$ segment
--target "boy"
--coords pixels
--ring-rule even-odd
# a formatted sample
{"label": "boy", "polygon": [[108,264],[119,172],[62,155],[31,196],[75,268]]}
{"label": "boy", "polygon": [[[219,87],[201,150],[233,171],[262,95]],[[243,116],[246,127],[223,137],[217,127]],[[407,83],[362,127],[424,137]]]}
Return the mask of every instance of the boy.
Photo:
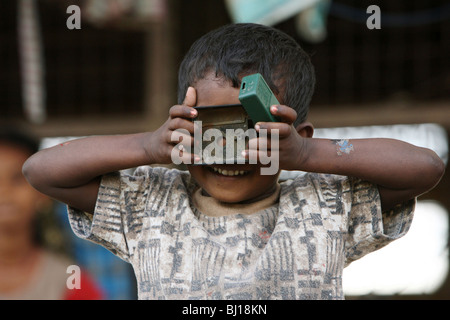
{"label": "boy", "polygon": [[[415,197],[434,187],[443,175],[444,165],[434,152],[391,139],[376,139],[335,141],[313,138],[313,126],[305,120],[314,85],[313,68],[308,57],[294,40],[283,33],[268,27],[252,24],[237,24],[222,27],[203,36],[191,48],[181,64],[179,75],[179,103],[170,109],[168,120],[155,132],[115,136],[89,137],[44,150],[31,157],[24,166],[23,170],[30,183],[42,192],[69,204],[72,228],[78,236],[97,242],[132,264],[136,273],[140,299],[342,299],[342,270],[345,265],[405,234],[412,220]],[[279,184],[277,175],[261,175],[261,164],[188,165],[189,172],[145,166],[151,164],[171,163],[171,154],[177,142],[172,139],[174,130],[183,129],[194,133],[195,106],[238,104],[239,83],[244,75],[261,72],[282,105],[271,106],[271,113],[280,118],[280,122],[255,124],[256,130],[279,130],[278,148],[269,151],[278,155],[280,169],[311,172]],[[252,142],[247,151],[247,156],[258,155],[259,151]],[[140,167],[133,176],[128,176],[118,170]],[[179,151],[188,164],[196,156]],[[193,140],[190,136],[184,136],[183,143]]]}

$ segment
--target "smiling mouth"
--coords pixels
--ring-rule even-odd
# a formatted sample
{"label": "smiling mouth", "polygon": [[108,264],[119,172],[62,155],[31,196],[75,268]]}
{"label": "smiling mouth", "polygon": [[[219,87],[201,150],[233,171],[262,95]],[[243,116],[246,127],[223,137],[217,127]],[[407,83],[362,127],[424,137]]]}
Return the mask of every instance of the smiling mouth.
{"label": "smiling mouth", "polygon": [[243,176],[249,173],[249,171],[244,170],[240,170],[224,169],[216,167],[209,167],[209,168],[211,171],[220,175],[227,176]]}

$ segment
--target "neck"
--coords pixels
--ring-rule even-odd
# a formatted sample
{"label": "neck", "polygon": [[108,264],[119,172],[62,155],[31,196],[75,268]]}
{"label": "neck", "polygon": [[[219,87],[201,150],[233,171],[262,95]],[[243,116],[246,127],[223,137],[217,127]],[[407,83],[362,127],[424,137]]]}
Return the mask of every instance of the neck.
{"label": "neck", "polygon": [[240,202],[240,204],[250,204],[256,202],[261,201],[273,195],[274,195],[274,193],[279,191],[279,184],[274,184],[273,186],[264,193],[255,198]]}
{"label": "neck", "polygon": [[215,217],[239,214],[252,214],[274,206],[278,201],[281,188],[278,183],[274,188],[255,199],[251,201],[235,203],[229,203],[221,202],[210,196],[202,193],[203,189],[198,189],[194,192],[193,201],[194,206],[202,213],[206,215]]}

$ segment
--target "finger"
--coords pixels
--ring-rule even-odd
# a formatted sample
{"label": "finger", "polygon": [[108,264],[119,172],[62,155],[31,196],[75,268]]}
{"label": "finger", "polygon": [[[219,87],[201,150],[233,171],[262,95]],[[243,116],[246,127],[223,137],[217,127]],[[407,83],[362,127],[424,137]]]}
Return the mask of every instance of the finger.
{"label": "finger", "polygon": [[192,107],[191,107],[184,105],[175,105],[170,108],[169,113],[170,118],[181,118],[192,119],[196,117],[197,115],[197,110]]}
{"label": "finger", "polygon": [[193,107],[196,105],[196,101],[197,97],[196,96],[196,92],[195,88],[191,87],[188,87],[185,98],[183,104],[184,105],[191,107]]}
{"label": "finger", "polygon": [[297,117],[297,113],[293,108],[283,105],[274,105],[270,107],[270,112],[275,116],[279,117],[281,121],[285,123],[292,124],[294,123]]}
{"label": "finger", "polygon": [[[169,144],[173,144],[182,143],[186,148],[196,150],[194,151],[201,149],[202,143],[202,137],[201,132],[198,134],[199,127],[194,124],[196,123],[192,123],[186,122],[187,128],[178,128],[174,130],[167,130],[165,138],[165,142]],[[179,121],[178,119],[174,119],[174,121]],[[201,126],[200,129],[201,130]]]}
{"label": "finger", "polygon": [[259,134],[261,136],[277,135],[278,137],[282,138],[286,137],[292,133],[293,128],[292,124],[290,124],[279,122],[259,122],[255,125],[255,129]]}
{"label": "finger", "polygon": [[267,164],[270,160],[272,157],[272,153],[270,150],[266,151],[256,150],[243,150],[241,154],[245,159],[249,161],[250,164],[256,164],[258,163],[263,164]]}
{"label": "finger", "polygon": [[171,159],[173,163],[178,164],[182,164],[180,163],[187,164],[191,164],[200,162],[200,157],[190,152],[183,148],[178,145],[174,147],[173,146],[171,153]]}
{"label": "finger", "polygon": [[167,144],[171,144],[173,145],[178,144],[182,144],[185,148],[190,149],[194,142],[194,137],[192,137],[188,131],[184,129],[176,129],[178,130],[171,131],[167,131],[167,134],[165,138]]}
{"label": "finger", "polygon": [[190,120],[178,117],[177,118],[171,119],[170,120],[168,123],[168,129],[173,131],[181,129],[182,130],[187,130],[190,134],[194,134],[194,130],[195,126],[194,127],[194,122]]}
{"label": "finger", "polygon": [[172,161],[176,164],[184,163],[185,164],[189,164],[200,161],[200,157],[194,153],[196,150],[193,146],[194,142],[194,138],[185,130],[179,130],[168,132],[168,137],[168,144],[172,144],[171,155]]}
{"label": "finger", "polygon": [[267,151],[278,151],[279,149],[279,143],[278,139],[267,138],[263,137],[264,138],[259,137],[261,138],[256,138],[249,140],[247,147],[248,150]]}

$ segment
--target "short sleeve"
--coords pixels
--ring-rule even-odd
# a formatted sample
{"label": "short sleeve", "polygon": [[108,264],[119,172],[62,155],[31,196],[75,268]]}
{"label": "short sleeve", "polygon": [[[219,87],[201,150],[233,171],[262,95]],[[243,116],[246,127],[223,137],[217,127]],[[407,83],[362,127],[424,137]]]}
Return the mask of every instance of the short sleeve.
{"label": "short sleeve", "polygon": [[68,207],[68,211],[69,221],[74,232],[80,238],[94,242],[103,246],[122,259],[128,262],[131,253],[129,243],[139,232],[139,223],[137,223],[139,213],[144,211],[149,178],[146,174],[129,175],[124,172],[116,172],[103,176],[100,185],[94,215],[86,213],[72,207]]}
{"label": "short sleeve", "polygon": [[398,205],[391,210],[386,212],[382,212],[380,197],[377,186],[372,183],[354,178],[351,178],[345,182],[344,189],[348,187],[348,193],[351,199],[351,204],[348,219],[348,231],[345,244],[346,260],[346,265],[360,258],[369,253],[377,250],[385,246],[391,242],[404,236],[408,231],[412,222],[416,199],[414,199]]}

